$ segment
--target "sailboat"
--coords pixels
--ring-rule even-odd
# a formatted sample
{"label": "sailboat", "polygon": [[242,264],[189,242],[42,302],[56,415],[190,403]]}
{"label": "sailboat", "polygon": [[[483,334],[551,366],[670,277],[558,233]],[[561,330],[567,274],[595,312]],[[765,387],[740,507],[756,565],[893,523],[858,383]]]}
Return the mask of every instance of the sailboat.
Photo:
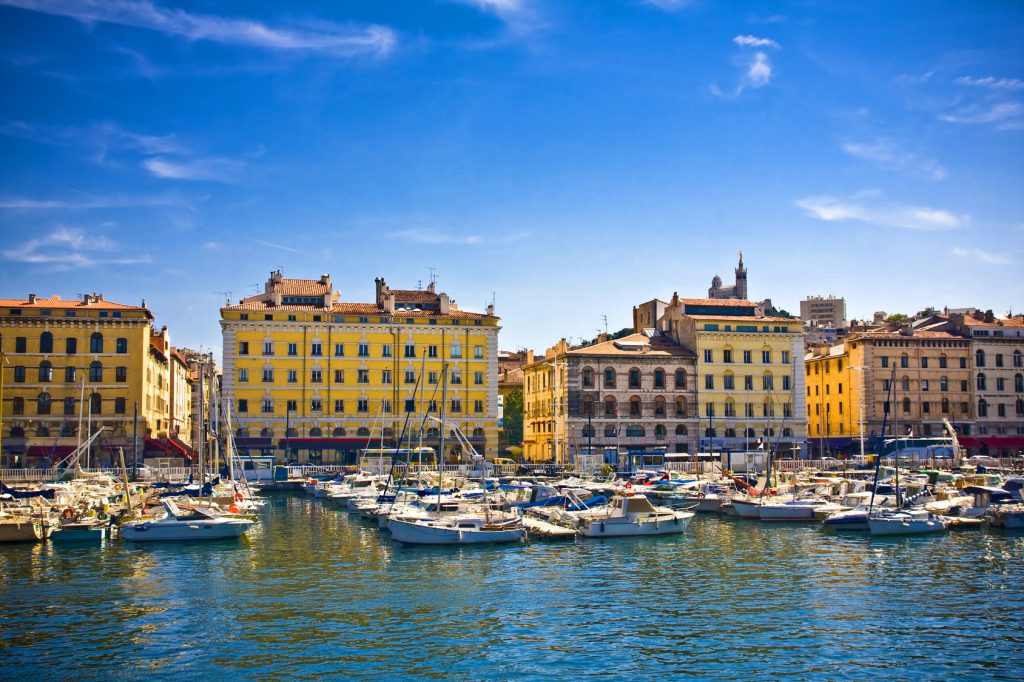
{"label": "sailboat", "polygon": [[[440,450],[438,454],[438,496],[437,513],[433,519],[414,519],[390,518],[387,527],[395,541],[410,544],[439,545],[460,544],[505,543],[521,541],[527,532],[518,515],[500,514],[491,511],[487,504],[486,481],[482,475],[482,486],[484,490],[483,513],[462,514],[450,517],[441,517],[442,464],[444,460],[446,427],[444,419],[444,408],[447,403],[447,382],[448,366],[446,362],[443,366],[442,405],[440,421]],[[464,436],[459,440],[468,448],[481,471],[485,471],[482,458]],[[461,432],[456,427],[453,431],[459,439]]]}

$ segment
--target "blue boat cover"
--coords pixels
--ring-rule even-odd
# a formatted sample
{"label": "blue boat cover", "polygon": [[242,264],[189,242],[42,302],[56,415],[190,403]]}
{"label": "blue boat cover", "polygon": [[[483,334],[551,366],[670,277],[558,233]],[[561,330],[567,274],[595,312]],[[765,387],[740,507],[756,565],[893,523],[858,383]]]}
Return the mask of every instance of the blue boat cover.
{"label": "blue boat cover", "polygon": [[36,498],[53,499],[57,491],[53,489],[46,490],[28,491],[19,490],[11,488],[4,484],[0,483],[0,493],[5,493],[9,494],[16,499],[27,499]]}

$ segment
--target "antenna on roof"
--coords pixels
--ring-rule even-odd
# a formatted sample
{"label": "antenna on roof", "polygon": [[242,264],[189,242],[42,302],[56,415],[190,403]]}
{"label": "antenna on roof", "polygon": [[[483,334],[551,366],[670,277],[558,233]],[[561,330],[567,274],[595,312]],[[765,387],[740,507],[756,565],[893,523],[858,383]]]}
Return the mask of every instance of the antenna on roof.
{"label": "antenna on roof", "polygon": [[417,290],[422,290],[422,280],[417,280]]}
{"label": "antenna on roof", "polygon": [[608,332],[608,323],[607,314],[603,315],[602,316],[604,323],[604,333],[607,334]]}
{"label": "antenna on roof", "polygon": [[255,293],[259,293],[259,291],[260,283],[255,283],[247,286],[247,288],[252,288],[257,292]]}
{"label": "antenna on roof", "polygon": [[436,284],[436,277],[435,272],[436,268],[434,267],[428,266],[427,269],[429,270],[430,274],[430,280],[431,284]]}
{"label": "antenna on roof", "polygon": [[216,291],[211,293],[220,294],[225,296],[226,301],[225,306],[231,306],[231,300],[233,292],[229,290],[230,291]]}

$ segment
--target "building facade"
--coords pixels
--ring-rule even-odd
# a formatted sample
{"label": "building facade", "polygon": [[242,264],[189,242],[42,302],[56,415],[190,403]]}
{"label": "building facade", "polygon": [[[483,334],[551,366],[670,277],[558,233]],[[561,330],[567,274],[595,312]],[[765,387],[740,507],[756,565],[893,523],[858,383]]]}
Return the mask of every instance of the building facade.
{"label": "building facade", "polygon": [[817,327],[825,329],[841,329],[846,327],[846,304],[844,298],[838,298],[830,295],[826,298],[822,296],[810,296],[800,302],[800,317],[806,324],[814,323]]}
{"label": "building facade", "polygon": [[[378,277],[374,303],[344,303],[326,274],[317,279],[285,279],[280,271],[271,273],[263,293],[222,308],[223,358],[223,394],[231,406],[237,446],[244,452],[265,452],[298,462],[356,464],[361,449],[416,444],[439,448],[439,418],[443,403],[445,422],[460,429],[482,456],[496,456],[498,427],[497,344],[499,321],[490,306],[485,314],[464,311],[432,284],[425,290],[395,290]],[[456,460],[464,454],[453,438],[447,439],[445,457]]]}
{"label": "building facade", "polygon": [[748,296],[747,285],[747,271],[743,263],[743,255],[740,251],[739,256],[738,264],[734,272],[735,276],[734,284],[730,286],[724,286],[721,278],[717,274],[713,277],[711,286],[708,291],[708,299],[735,299],[746,300]]}
{"label": "building facade", "polygon": [[634,334],[617,340],[601,340],[593,345],[571,348],[562,340],[541,359],[533,359],[525,368],[524,456],[527,460],[570,463],[577,454],[601,455],[606,463],[620,468],[646,454],[695,453],[697,448],[695,358],[693,353],[662,334],[654,332],[649,334]]}
{"label": "building facade", "polygon": [[137,409],[137,431],[140,447],[164,449],[155,439],[165,438],[170,427],[166,411],[168,393],[167,376],[154,369],[154,339],[160,335],[151,328],[153,317],[145,305],[133,306],[105,300],[102,294],[87,294],[80,300],[53,298],[0,299],[0,348],[7,362],[0,362],[3,388],[3,467],[44,466],[56,462],[99,429],[103,431],[82,464],[116,464],[116,449],[123,446],[129,457]]}

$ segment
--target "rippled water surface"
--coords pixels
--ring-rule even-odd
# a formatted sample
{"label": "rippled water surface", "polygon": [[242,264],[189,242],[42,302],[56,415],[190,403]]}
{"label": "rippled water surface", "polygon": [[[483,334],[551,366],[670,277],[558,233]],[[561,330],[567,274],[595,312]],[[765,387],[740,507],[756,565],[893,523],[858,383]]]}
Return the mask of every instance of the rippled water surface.
{"label": "rippled water surface", "polygon": [[282,679],[341,678],[478,680],[591,679],[1022,679],[1024,673],[1024,534],[975,530],[942,536],[884,540],[825,534],[814,526],[760,524],[698,517],[683,536],[463,548],[413,548],[393,544],[374,527],[306,498],[281,494],[271,497],[260,525],[241,541],[153,546],[115,542],[101,548],[54,545],[0,545],[0,679]]}

